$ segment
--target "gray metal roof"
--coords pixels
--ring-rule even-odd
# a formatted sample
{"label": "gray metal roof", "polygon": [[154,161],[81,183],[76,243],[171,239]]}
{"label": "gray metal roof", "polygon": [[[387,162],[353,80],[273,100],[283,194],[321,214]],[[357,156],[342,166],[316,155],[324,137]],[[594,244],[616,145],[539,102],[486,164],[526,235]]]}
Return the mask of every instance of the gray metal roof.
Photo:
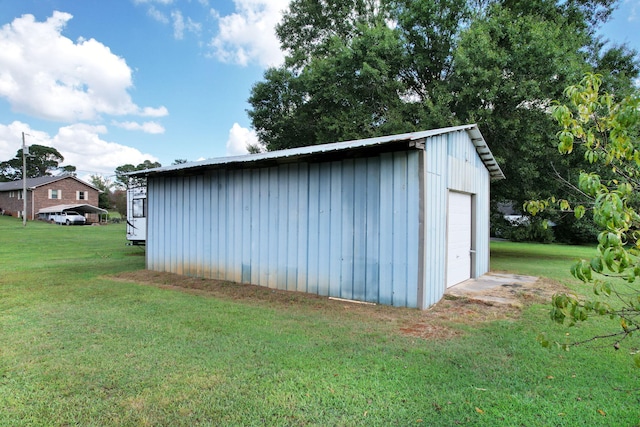
{"label": "gray metal roof", "polygon": [[[63,179],[71,178],[83,184],[100,191],[99,189],[92,185],[81,180],[75,176],[66,174],[55,176],[45,176],[34,178],[28,178],[26,183],[28,189],[33,189],[43,185],[49,184]],[[0,192],[22,190],[23,188],[23,179],[13,181],[5,182],[0,182]]]}
{"label": "gray metal roof", "polygon": [[252,163],[294,161],[307,157],[315,157],[319,155],[329,155],[333,153],[376,147],[380,147],[403,142],[416,142],[430,137],[458,131],[466,131],[471,139],[478,154],[487,168],[493,180],[504,179],[505,177],[479,130],[476,124],[468,124],[459,126],[409,133],[357,140],[317,145],[253,154],[215,158],[205,160],[127,173],[131,176],[141,176],[161,174],[180,171],[185,172],[192,170],[230,166],[234,165],[239,166],[244,164],[248,166]]}

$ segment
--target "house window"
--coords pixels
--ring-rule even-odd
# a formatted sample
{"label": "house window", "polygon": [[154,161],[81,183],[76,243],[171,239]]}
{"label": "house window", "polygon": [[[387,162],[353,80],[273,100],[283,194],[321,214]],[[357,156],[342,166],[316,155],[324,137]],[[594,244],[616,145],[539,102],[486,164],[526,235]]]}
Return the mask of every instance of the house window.
{"label": "house window", "polygon": [[11,198],[15,198],[16,196],[15,191],[10,191],[9,196]]}
{"label": "house window", "polygon": [[23,199],[23,192],[24,191],[20,190],[18,192],[18,198],[19,200]]}
{"label": "house window", "polygon": [[60,199],[62,198],[61,194],[61,190],[51,189],[48,190],[49,194],[49,199]]}
{"label": "house window", "polygon": [[88,195],[87,192],[88,191],[76,191],[76,200],[87,200]]}

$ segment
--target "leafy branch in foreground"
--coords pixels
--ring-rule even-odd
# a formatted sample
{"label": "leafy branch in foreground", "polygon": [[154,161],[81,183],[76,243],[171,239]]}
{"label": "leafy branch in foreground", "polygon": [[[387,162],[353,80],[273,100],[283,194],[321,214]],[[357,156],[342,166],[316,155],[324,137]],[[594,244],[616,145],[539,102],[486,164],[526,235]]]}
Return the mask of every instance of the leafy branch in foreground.
{"label": "leafy branch in foreground", "polygon": [[[569,104],[555,104],[552,108],[552,115],[562,127],[558,134],[560,152],[569,156],[578,146],[591,170],[581,172],[576,192],[582,199],[574,201],[551,199],[528,201],[524,208],[533,215],[553,206],[565,211],[573,211],[578,219],[590,213],[599,230],[597,252],[591,260],[580,260],[571,267],[572,275],[582,281],[593,285],[593,297],[585,299],[565,294],[554,294],[550,315],[554,321],[571,326],[595,316],[608,316],[619,324],[614,331],[583,341],[560,345],[564,348],[600,339],[611,339],[616,350],[620,348],[620,343],[636,334],[640,334],[640,249],[640,192],[640,89],[621,100],[616,100],[613,94],[599,92],[602,76],[588,73],[578,85],[568,87],[565,91]],[[640,368],[640,354],[634,355],[635,364]],[[542,336],[540,342],[546,346],[550,343]]]}

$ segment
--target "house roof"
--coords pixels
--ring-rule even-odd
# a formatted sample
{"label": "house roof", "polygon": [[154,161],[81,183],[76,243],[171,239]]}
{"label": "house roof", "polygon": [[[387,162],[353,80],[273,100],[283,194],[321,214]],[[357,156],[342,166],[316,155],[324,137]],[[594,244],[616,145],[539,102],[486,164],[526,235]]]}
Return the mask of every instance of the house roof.
{"label": "house roof", "polygon": [[290,149],[261,153],[210,159],[128,173],[129,176],[146,176],[170,173],[172,172],[189,173],[204,169],[215,168],[233,167],[238,168],[254,166],[258,164],[267,165],[285,163],[308,159],[322,158],[324,159],[339,155],[341,159],[348,157],[350,152],[354,158],[364,153],[372,153],[397,149],[404,149],[408,146],[418,146],[421,141],[429,137],[460,131],[466,131],[474,145],[479,156],[489,171],[491,179],[496,180],[506,178],[475,123],[460,126],[410,133],[334,143],[308,146]]}
{"label": "house roof", "polygon": [[[55,176],[45,176],[34,178],[29,178],[26,180],[27,188],[31,190],[41,186],[46,185],[61,180],[70,178],[75,180],[82,184],[90,187],[98,191],[102,191],[94,186],[72,175],[66,174]],[[23,189],[23,179],[5,182],[0,182],[0,192],[20,190]]]}
{"label": "house roof", "polygon": [[44,208],[40,209],[37,213],[49,213],[60,212],[68,210],[72,210],[77,211],[84,213],[98,213],[105,214],[109,212],[104,209],[87,204],[67,204],[65,205],[58,205]]}

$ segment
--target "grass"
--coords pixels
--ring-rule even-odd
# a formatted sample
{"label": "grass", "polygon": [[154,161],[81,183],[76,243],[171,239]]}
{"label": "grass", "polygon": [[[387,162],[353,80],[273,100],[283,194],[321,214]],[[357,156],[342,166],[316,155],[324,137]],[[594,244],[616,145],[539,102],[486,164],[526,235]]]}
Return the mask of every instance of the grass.
{"label": "grass", "polygon": [[575,288],[578,282],[574,281],[569,271],[572,263],[580,259],[591,259],[595,254],[595,246],[547,245],[549,244],[525,243],[521,244],[501,241],[491,242],[491,269],[516,272],[521,274],[548,277]]}
{"label": "grass", "polygon": [[[212,296],[205,292],[185,292],[123,280],[113,275],[143,269],[144,259],[141,248],[125,246],[124,224],[95,227],[66,227],[34,222],[23,228],[16,219],[0,216],[0,426],[141,425],[165,426],[222,425],[322,426],[457,425],[492,426],[573,425],[626,426],[639,425],[637,373],[626,353],[598,347],[565,353],[541,348],[534,339],[541,330],[560,339],[568,332],[579,338],[607,326],[601,322],[570,330],[549,323],[546,306],[530,305],[519,318],[472,324],[451,324],[465,333],[449,339],[420,339],[399,333],[407,319],[413,321],[427,315],[414,310],[363,307],[356,310],[315,298],[292,297],[290,302]],[[493,246],[492,269],[544,275],[577,287],[567,274],[569,259],[588,248],[500,243]]]}

